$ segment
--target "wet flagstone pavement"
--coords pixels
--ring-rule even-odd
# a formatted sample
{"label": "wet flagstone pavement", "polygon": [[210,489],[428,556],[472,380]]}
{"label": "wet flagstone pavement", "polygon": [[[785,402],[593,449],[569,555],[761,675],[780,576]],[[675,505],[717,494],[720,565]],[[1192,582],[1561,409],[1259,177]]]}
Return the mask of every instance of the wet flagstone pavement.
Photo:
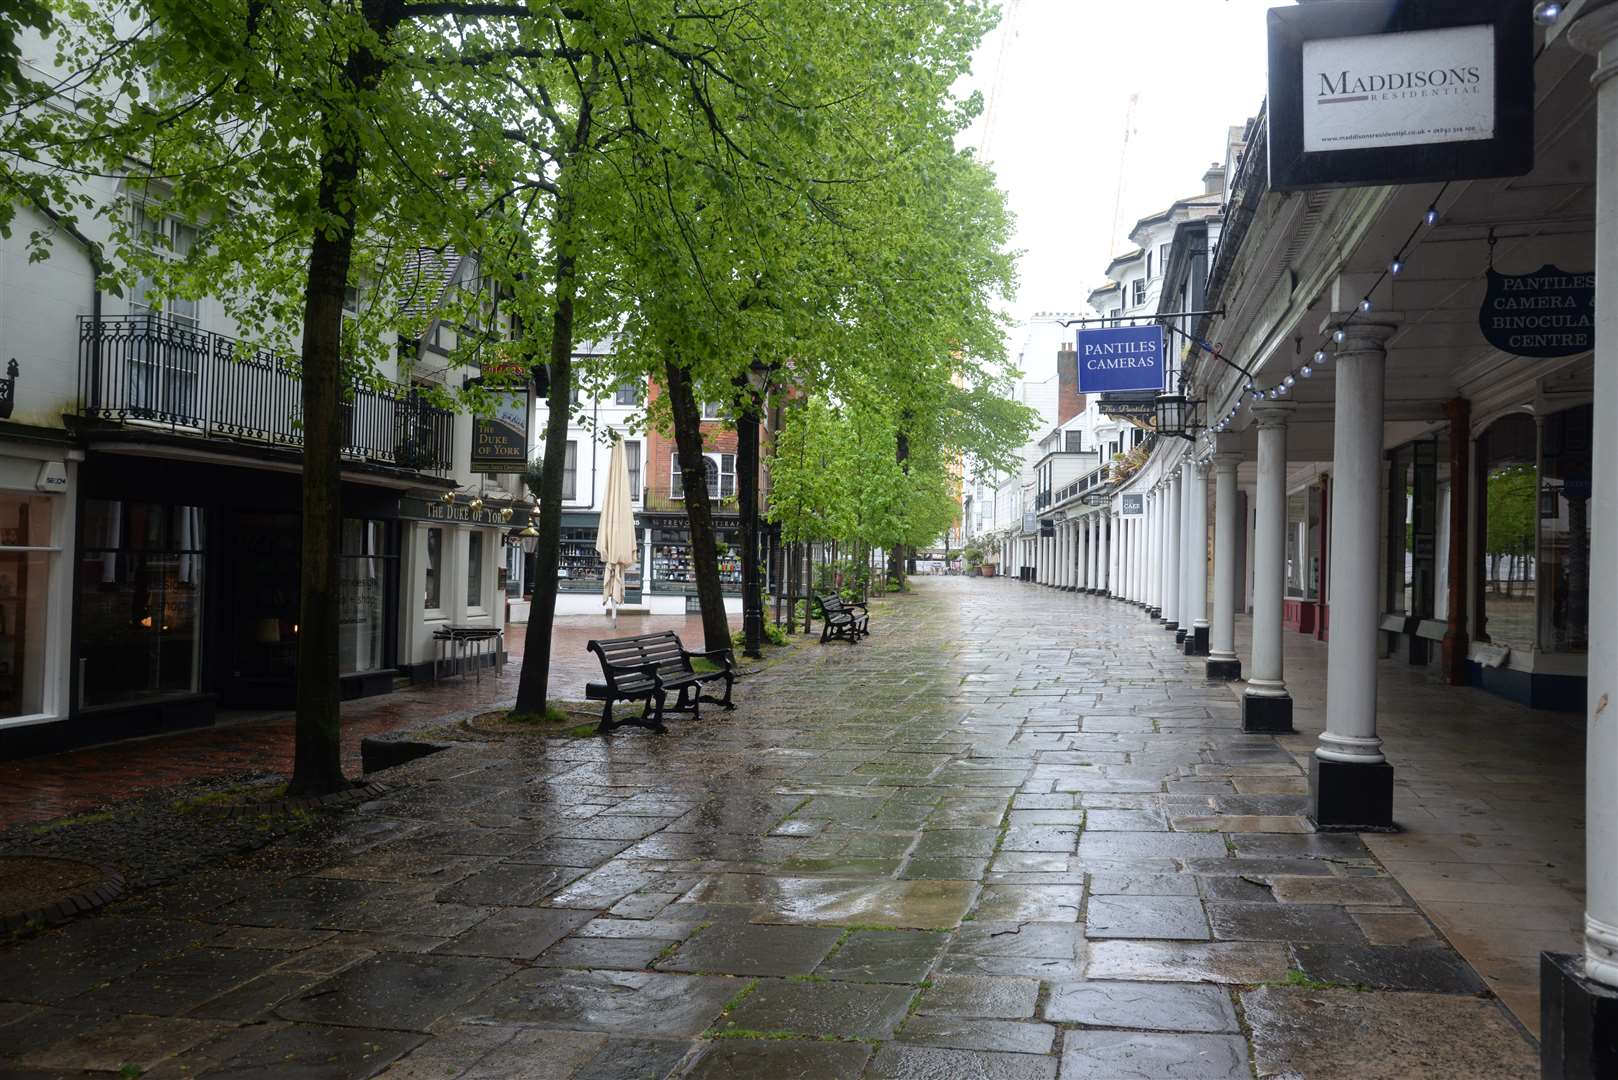
{"label": "wet flagstone pavement", "polygon": [[0,1078],[104,1076],[132,1066],[151,1077],[704,1078],[1219,1080],[1232,1077],[1513,1078],[1538,1075],[1534,1046],[1357,837],[1310,832],[1297,762],[1270,738],[1242,735],[1229,689],[1192,681],[1170,638],[1126,605],[1008,582],[934,578],[874,609],[873,637],[859,645],[809,646],[737,685],[738,710],[676,725],[671,735],[465,743],[387,774],[390,791],[327,824],[0,951]]}

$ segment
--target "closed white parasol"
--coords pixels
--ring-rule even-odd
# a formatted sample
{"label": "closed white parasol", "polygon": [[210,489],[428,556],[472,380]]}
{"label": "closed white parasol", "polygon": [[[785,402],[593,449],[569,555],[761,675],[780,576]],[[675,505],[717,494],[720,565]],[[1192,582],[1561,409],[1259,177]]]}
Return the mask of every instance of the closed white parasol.
{"label": "closed white parasol", "polygon": [[596,546],[597,552],[604,564],[603,587],[603,605],[608,607],[616,628],[618,606],[623,603],[627,569],[638,561],[639,553],[634,520],[625,447],[622,438],[615,438],[611,449],[604,500]]}

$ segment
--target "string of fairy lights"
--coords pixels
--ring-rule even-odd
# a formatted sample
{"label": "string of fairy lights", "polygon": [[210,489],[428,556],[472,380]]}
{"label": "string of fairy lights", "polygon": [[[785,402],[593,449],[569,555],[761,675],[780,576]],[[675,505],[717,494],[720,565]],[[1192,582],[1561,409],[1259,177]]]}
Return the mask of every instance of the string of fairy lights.
{"label": "string of fairy lights", "polygon": [[[1435,226],[1441,217],[1438,207],[1450,185],[1447,181],[1430,202],[1426,210],[1355,306],[1323,336],[1309,357],[1291,368],[1279,381],[1267,388],[1259,387],[1250,374],[1234,393],[1234,403],[1227,408],[1222,404],[1220,418],[1210,429],[1213,433],[1224,432],[1235,421],[1246,404],[1285,398],[1299,381],[1308,379],[1330,364],[1335,347],[1344,344],[1354,321],[1370,314],[1375,309],[1374,296],[1383,284],[1396,278],[1406,269],[1411,252],[1419,245],[1422,232]],[[1198,341],[1198,346],[1220,359],[1224,359],[1205,342]]]}

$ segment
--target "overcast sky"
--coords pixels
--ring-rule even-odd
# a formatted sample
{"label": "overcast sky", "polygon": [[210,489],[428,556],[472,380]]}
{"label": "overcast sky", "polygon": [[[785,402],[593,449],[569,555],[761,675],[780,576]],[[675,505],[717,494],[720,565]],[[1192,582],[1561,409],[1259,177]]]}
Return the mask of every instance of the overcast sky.
{"label": "overcast sky", "polygon": [[[1038,311],[1083,309],[1088,291],[1102,282],[1109,257],[1123,249],[1129,225],[1177,198],[1201,192],[1201,176],[1209,164],[1223,158],[1226,130],[1254,115],[1264,96],[1266,73],[1265,13],[1275,0],[1001,0],[1002,21],[975,56],[970,85],[989,98],[989,110],[965,138],[993,165],[1018,222],[1013,246],[1021,250],[1019,295],[1010,312],[1018,320]],[[1125,157],[1125,119],[1131,94],[1138,96]]]}

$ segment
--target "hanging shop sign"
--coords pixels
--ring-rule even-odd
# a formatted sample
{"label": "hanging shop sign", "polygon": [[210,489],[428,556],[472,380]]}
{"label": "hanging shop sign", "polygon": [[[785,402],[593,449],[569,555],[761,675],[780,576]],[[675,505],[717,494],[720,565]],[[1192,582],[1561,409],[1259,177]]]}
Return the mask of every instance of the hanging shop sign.
{"label": "hanging shop sign", "polygon": [[489,387],[496,399],[493,414],[474,417],[470,470],[482,474],[511,474],[523,472],[527,464],[529,448],[528,439],[529,391],[526,387],[512,389]]}
{"label": "hanging shop sign", "polygon": [[1268,156],[1270,187],[1277,191],[1428,182],[1521,175],[1533,169],[1533,5],[1516,0],[1416,0],[1395,4],[1371,0],[1319,0],[1269,11]]}
{"label": "hanging shop sign", "polygon": [[1099,405],[1100,411],[1109,418],[1124,420],[1149,427],[1155,424],[1157,391],[1143,395],[1133,394],[1105,394],[1100,398]]}
{"label": "hanging shop sign", "polygon": [[1112,391],[1161,391],[1164,384],[1164,335],[1162,325],[1153,324],[1144,326],[1087,328],[1078,331],[1076,357],[1080,393],[1102,393]]}
{"label": "hanging shop sign", "polygon": [[1144,494],[1122,494],[1120,498],[1122,516],[1143,516],[1145,512]]}
{"label": "hanging shop sign", "polygon": [[1511,355],[1532,358],[1554,358],[1585,353],[1594,349],[1595,274],[1591,273],[1569,273],[1549,264],[1530,274],[1504,276],[1491,268],[1487,272],[1487,291],[1479,316],[1483,336],[1493,347]]}
{"label": "hanging shop sign", "polygon": [[1054,519],[1041,519],[1039,522],[1039,534],[1041,538],[1054,538],[1056,534],[1056,523]]}
{"label": "hanging shop sign", "polygon": [[[397,516],[402,519],[475,525],[521,528],[530,523],[530,513],[527,505],[518,503],[504,508],[489,501],[473,511],[469,498],[458,498],[454,503],[447,503],[438,498],[427,499],[416,496],[400,496]],[[505,508],[513,511],[509,519],[504,516]]]}
{"label": "hanging shop sign", "polygon": [[1022,531],[1025,535],[1035,533],[1039,531],[1039,523],[1036,514],[1024,512]]}

